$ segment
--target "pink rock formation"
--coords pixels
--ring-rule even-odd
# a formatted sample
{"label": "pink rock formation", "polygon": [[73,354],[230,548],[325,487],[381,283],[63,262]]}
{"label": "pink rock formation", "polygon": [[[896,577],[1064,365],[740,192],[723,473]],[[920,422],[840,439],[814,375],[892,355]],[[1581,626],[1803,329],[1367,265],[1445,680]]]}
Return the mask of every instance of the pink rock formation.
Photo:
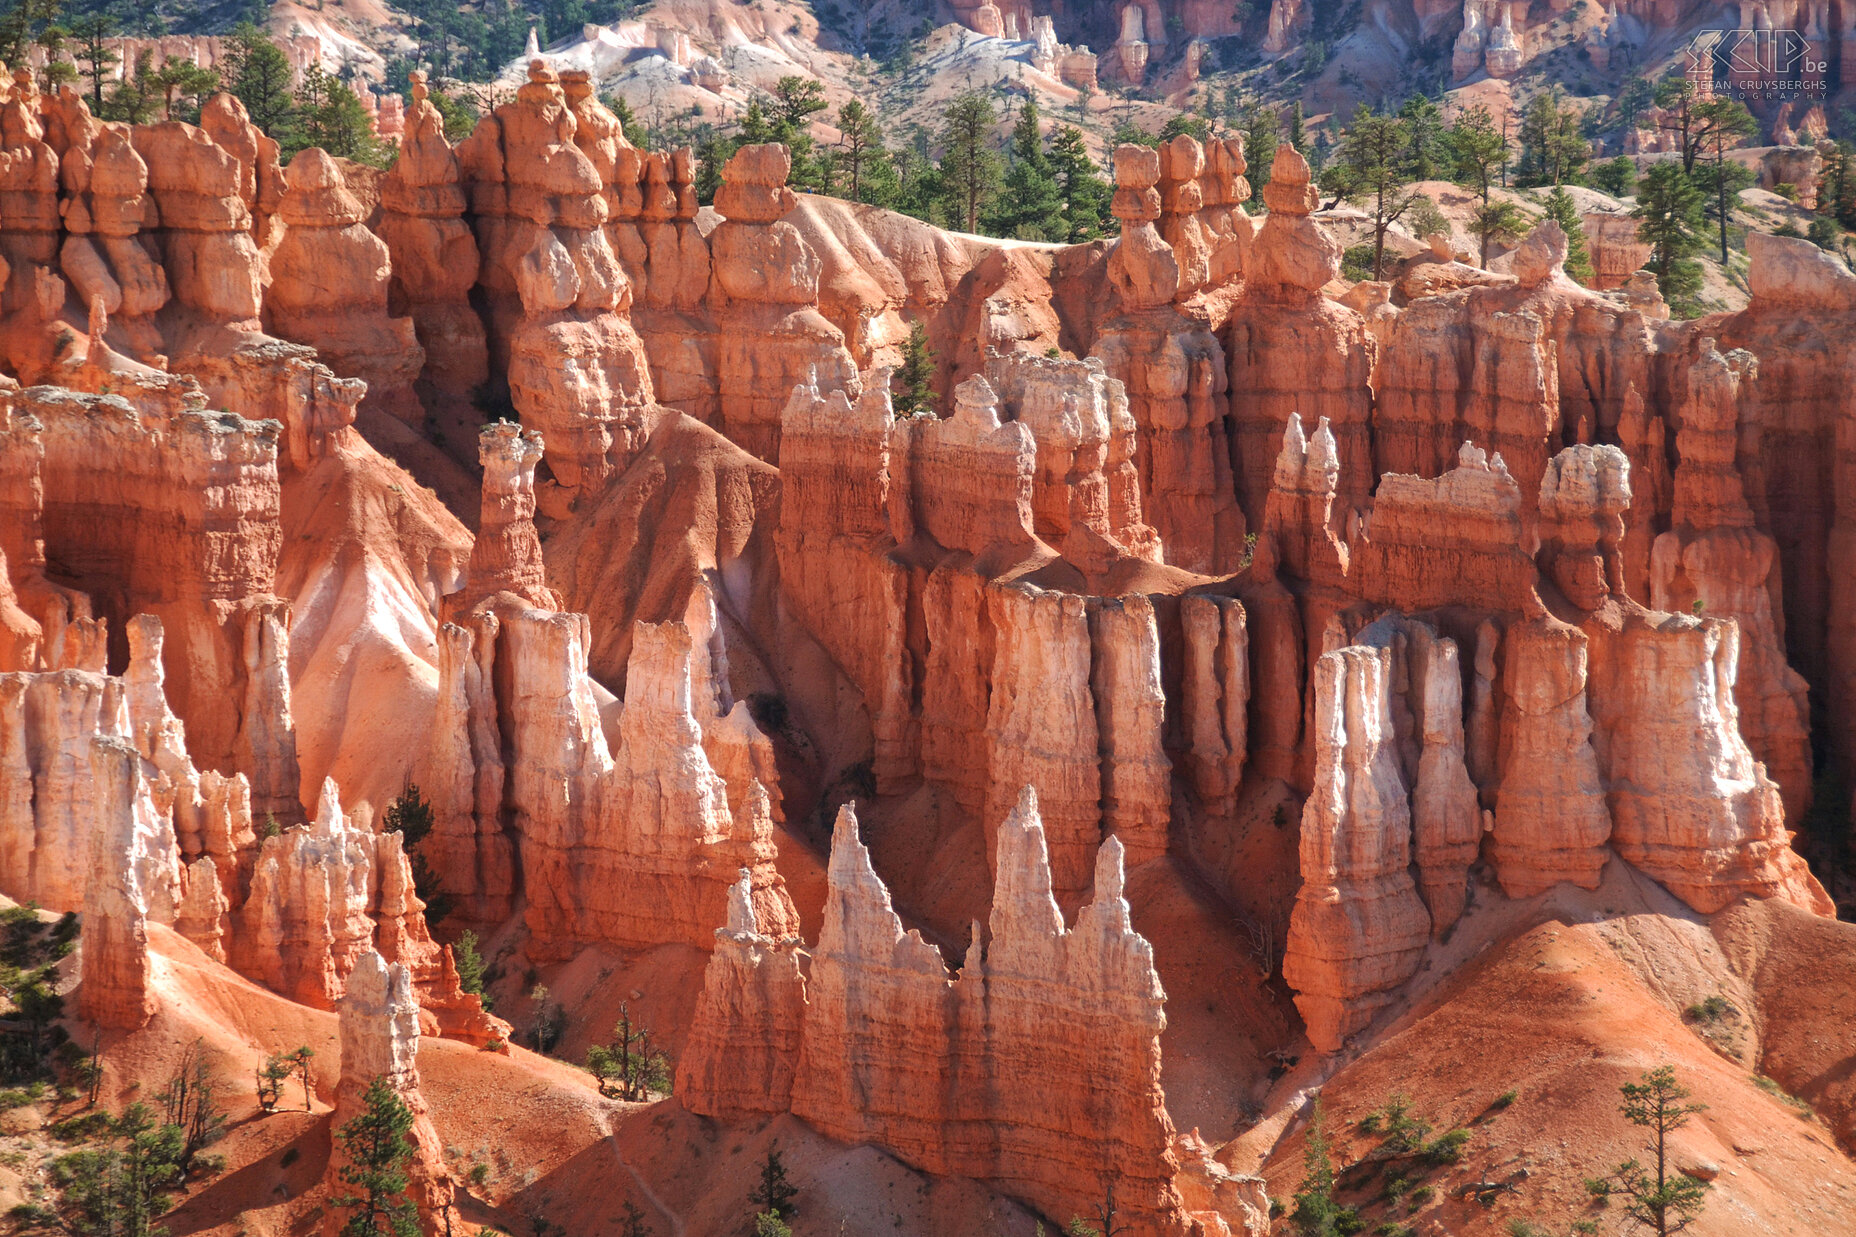
{"label": "pink rock formation", "polygon": [[778,459],[781,409],[791,389],[812,374],[827,389],[841,386],[853,399],[859,394],[859,379],[841,333],[814,308],[818,300],[819,259],[791,223],[782,219],[794,206],[793,192],[785,187],[792,160],[784,145],[745,145],[728,160],[714,207],[724,220],[709,237],[714,271],[711,301],[720,332],[717,345],[720,427],[729,437],[762,459]]}
{"label": "pink rock formation", "polygon": [[146,165],[133,147],[128,127],[95,124],[78,100],[76,113],[85,122],[80,141],[74,141],[62,157],[61,180],[67,195],[62,210],[67,235],[60,250],[60,268],[78,302],[87,307],[99,303],[113,328],[109,336],[118,351],[159,368],[164,365],[161,337],[152,317],[170,298],[166,273],[142,232],[153,223]]}
{"label": "pink rock formation", "polygon": [[[1179,261],[1153,224],[1162,216],[1162,198],[1154,189],[1161,170],[1157,159],[1143,148],[1123,147],[1116,154],[1117,189],[1114,205],[1124,229],[1109,257],[1109,279],[1119,295],[1120,315],[1104,324],[1094,348],[1109,374],[1124,383],[1130,412],[1140,429],[1138,461],[1143,505],[1158,531],[1167,561],[1197,572],[1234,571],[1243,545],[1244,519],[1233,498],[1223,396],[1227,381],[1225,356],[1214,334],[1175,308],[1174,298],[1191,293],[1179,280]],[[1176,234],[1190,230],[1196,244],[1195,289],[1212,278],[1212,258],[1224,259],[1193,215],[1179,212],[1165,216]],[[1193,181],[1169,185],[1168,192],[1176,198]]]}
{"label": "pink rock formation", "polygon": [[[991,704],[984,728],[990,756],[985,814],[989,858],[999,871],[999,832],[1027,784],[1037,788],[1049,843],[1052,884],[1060,900],[1074,905],[1088,889],[1094,856],[1102,840],[1102,784],[1096,711],[1091,702],[1091,646],[1087,608],[1082,597],[1020,587],[995,585],[987,590],[986,603],[995,638]],[[1137,709],[1138,699],[1122,703]]]}
{"label": "pink rock formation", "polygon": [[447,611],[460,614],[497,593],[509,593],[529,604],[546,609],[559,609],[560,597],[547,586],[541,544],[535,525],[535,470],[544,453],[541,435],[509,422],[495,422],[484,427],[479,438],[479,460],[483,470],[481,511],[466,588],[446,599]]}
{"label": "pink rock formation", "polygon": [[[1655,609],[1733,619],[1739,626],[1739,672],[1734,691],[1745,741],[1783,791],[1787,818],[1799,820],[1810,801],[1809,713],[1806,681],[1786,663],[1780,620],[1782,595],[1776,542],[1756,526],[1735,459],[1748,430],[1757,435],[1758,421],[1741,422],[1742,393],[1757,379],[1757,361],[1741,349],[1723,355],[1704,339],[1701,354],[1688,369],[1683,415],[1676,441],[1680,460],[1674,477],[1673,529],[1658,536],[1652,549],[1649,602]],[[1756,454],[1758,438],[1748,443]]]}
{"label": "pink rock formation", "polygon": [[1759,897],[1782,896],[1820,915],[1834,915],[1834,905],[1790,846],[1779,792],[1739,735],[1733,689],[1739,653],[1739,631],[1732,622],[1634,612],[1593,621],[1593,661],[1586,689],[1595,725],[1594,745],[1609,786],[1613,847],[1624,857],[1703,914],[1721,910],[1743,894]]}
{"label": "pink rock formation", "polygon": [[1037,452],[1032,497],[1034,531],[1039,538],[1087,570],[1102,571],[1117,557],[1155,558],[1159,554],[1154,532],[1142,520],[1142,495],[1134,462],[1134,425],[1121,384],[1108,377],[1099,361],[1078,362],[1023,353],[992,353],[986,364],[986,380],[999,397],[1003,412],[1031,429]]}
{"label": "pink rock formation", "polygon": [[381,180],[379,234],[390,252],[389,310],[409,314],[425,357],[424,377],[442,391],[463,396],[487,382],[489,360],[483,326],[467,299],[481,272],[477,241],[463,217],[467,204],[459,161],[445,135],[443,119],[429,99],[423,73],[417,73],[397,159]]}
{"label": "pink rock formation", "polygon": [[1510,627],[1503,636],[1506,657],[1500,674],[1508,697],[1502,723],[1503,774],[1495,810],[1492,854],[1503,889],[1512,897],[1529,897],[1563,880],[1595,889],[1606,858],[1605,844],[1612,831],[1591,739],[1592,723],[1586,696],[1589,662],[1586,634],[1544,615]]}
{"label": "pink rock formation", "polygon": [[904,643],[908,583],[905,569],[888,557],[895,540],[890,529],[892,413],[887,380],[868,384],[854,406],[840,390],[823,397],[814,384],[796,388],[782,412],[780,448],[781,502],[777,543],[783,596],[860,692],[874,738],[874,771],[880,789],[887,789],[915,764],[918,743],[911,714],[910,662]]}
{"label": "pink rock formation", "polygon": [[745,870],[729,895],[727,925],[715,931],[715,943],[684,1050],[677,1063],[675,1093],[687,1101],[694,1096],[699,1111],[722,1120],[781,1113],[791,1107],[794,1070],[799,1057],[805,1000],[805,983],[800,964],[802,941],[796,936],[773,937],[760,933],[753,903],[751,874]]}
{"label": "pink rock formation", "polygon": [[1314,667],[1316,788],[1305,803],[1301,836],[1302,883],[1291,918],[1282,975],[1292,987],[1311,1042],[1322,1051],[1336,1051],[1349,1036],[1368,1025],[1398,987],[1415,972],[1432,924],[1410,875],[1412,820],[1407,789],[1400,769],[1390,706],[1393,670],[1391,649],[1350,646],[1323,655]]}
{"label": "pink rock formation", "polygon": [[1339,470],[1337,495],[1343,512],[1364,507],[1374,479],[1369,430],[1371,399],[1366,383],[1377,357],[1377,344],[1357,313],[1322,297],[1319,290],[1339,274],[1341,245],[1308,217],[1318,203],[1305,159],[1286,143],[1278,150],[1264,194],[1270,212],[1249,253],[1244,296],[1231,310],[1225,345],[1229,357],[1234,474],[1245,517],[1254,526],[1261,522],[1273,464],[1288,415],[1298,412],[1305,421],[1327,419],[1335,437]]}
{"label": "pink rock formation", "polygon": [[1436,936],[1445,935],[1461,916],[1466,900],[1468,870],[1477,857],[1485,823],[1477,786],[1468,771],[1464,722],[1463,679],[1457,645],[1421,624],[1409,622],[1403,630],[1410,698],[1421,740],[1411,802],[1415,858],[1420,873],[1420,888]]}
{"label": "pink rock formation", "polygon": [[292,159],[277,217],[284,225],[283,236],[270,255],[271,282],[265,297],[265,319],[271,331],[315,347],[323,361],[339,375],[365,379],[370,400],[408,422],[422,416],[412,385],[426,363],[410,318],[388,316],[389,254],[387,245],[364,226],[369,211],[349,189],[338,162],[313,146]]}
{"label": "pink rock formation", "polygon": [[[986,947],[977,934],[958,978],[951,978],[938,952],[914,932],[905,932],[860,840],[850,807],[841,810],[833,843],[828,900],[809,982],[792,973],[792,957],[767,936],[747,934],[746,889],[737,894],[727,936],[741,946],[714,954],[687,1055],[679,1068],[679,1099],[700,1114],[737,1111],[738,1095],[785,1095],[787,1060],[757,1049],[744,1059],[765,1073],[725,1080],[718,1052],[760,1029],[801,1026],[797,1065],[791,1081],[791,1111],[834,1138],[875,1142],[923,1171],[972,1176],[1025,1199],[1047,1214],[1080,1214],[1112,1179],[1118,1208],[1143,1231],[1181,1232],[1186,1217],[1172,1179],[1177,1167],[1159,1084],[1158,1036],[1165,1023],[1150,945],[1131,929],[1121,884],[1121,846],[1114,838],[1104,843],[1096,865],[1094,900],[1068,932],[1052,893],[1035,794],[1027,790],[999,833],[1000,869]],[[1078,1032],[1053,1041],[1052,1026]],[[938,1059],[945,1070],[922,1069]]]}
{"label": "pink rock formation", "polygon": [[1491,462],[1486,452],[1465,441],[1459,452],[1457,466],[1434,480],[1391,472],[1381,477],[1371,509],[1349,547],[1349,586],[1368,599],[1386,602],[1410,612],[1455,604],[1524,611],[1531,604],[1536,570],[1524,528],[1520,489],[1498,453]]}
{"label": "pink rock formation", "polygon": [[[746,796],[759,810],[733,815],[727,789],[708,761],[692,698],[692,635],[685,622],[636,625],[622,706],[586,675],[587,617],[531,609],[504,595],[445,626],[437,737],[428,766],[437,818],[427,857],[446,863],[447,887],[486,919],[505,914],[518,870],[526,892],[531,956],[565,955],[584,942],[642,946],[678,941],[705,948],[732,883],[724,874],[748,867],[753,872],[757,912],[769,928],[784,932],[796,914],[774,867],[773,823],[767,797]],[[609,704],[618,718],[611,746],[604,718]],[[514,839],[503,832],[503,812],[514,809]]]}
{"label": "pink rock formation", "polygon": [[583,490],[594,492],[639,449],[653,396],[647,361],[626,317],[632,290],[601,228],[609,213],[597,167],[575,143],[577,121],[552,71],[537,59],[516,97],[479,123],[457,152],[468,185],[483,265],[481,282],[491,308],[492,369],[505,368],[511,398],[527,425],[543,433],[563,512]]}
{"label": "pink rock formation", "polygon": [[1248,716],[1250,664],[1247,618],[1243,605],[1235,599],[1195,595],[1181,598],[1180,611],[1185,647],[1185,668],[1181,689],[1182,708],[1189,745],[1187,768],[1200,801],[1210,807],[1228,805],[1240,782],[1248,751]]}
{"label": "pink rock formation", "polygon": [[363,956],[375,950],[409,968],[433,1017],[433,1032],[480,1044],[507,1039],[509,1025],[484,1013],[479,997],[461,992],[448,951],[432,942],[424,917],[424,904],[414,892],[411,867],[398,833],[371,834],[356,827],[343,814],[334,782],[325,784],[314,823],[265,839],[251,881],[250,894],[239,911],[229,954],[236,970],[301,1003],[324,1009],[336,1006]]}
{"label": "pink rock formation", "polygon": [[[1094,698],[1100,758],[1102,831],[1119,839],[1129,866],[1137,866],[1167,853],[1172,766],[1163,749],[1165,698],[1162,681],[1160,638],[1151,600],[1139,595],[1121,598],[1091,598],[1088,607],[1092,662],[1089,687]],[[1236,750],[1242,751],[1241,729]]]}
{"label": "pink rock formation", "polygon": [[[414,1152],[405,1170],[424,1232],[447,1232],[457,1218],[452,1208],[457,1185],[443,1159],[443,1148],[421,1092],[417,1058],[421,1011],[409,970],[403,965],[389,963],[379,954],[370,950],[359,957],[339,1008],[341,1070],[331,1128],[336,1133],[366,1111],[365,1094],[374,1081],[384,1079],[415,1118],[406,1136]],[[338,1137],[326,1172],[329,1180],[339,1182],[341,1169],[352,1161]]]}
{"label": "pink rock formation", "polygon": [[150,875],[150,846],[159,842],[160,825],[140,779],[139,757],[134,748],[116,737],[93,737],[87,774],[96,798],[83,894],[83,955],[77,1005],[77,1016],[99,1026],[137,1029],[154,1013],[155,1001],[149,986],[147,923],[151,898],[143,883]]}

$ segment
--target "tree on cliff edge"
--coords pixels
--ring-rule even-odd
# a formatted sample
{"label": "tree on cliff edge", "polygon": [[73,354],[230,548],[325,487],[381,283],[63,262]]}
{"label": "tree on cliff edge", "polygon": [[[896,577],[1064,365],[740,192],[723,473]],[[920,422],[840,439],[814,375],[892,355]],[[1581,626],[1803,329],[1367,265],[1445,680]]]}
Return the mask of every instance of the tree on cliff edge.
{"label": "tree on cliff edge", "polygon": [[991,101],[983,94],[973,93],[956,98],[944,114],[941,170],[959,227],[969,233],[976,230],[982,211],[998,186],[1001,160],[990,144],[997,117]]}
{"label": "tree on cliff edge", "polygon": [[384,1077],[376,1077],[364,1094],[365,1110],[338,1130],[336,1135],[349,1161],[340,1171],[341,1181],[357,1192],[335,1198],[333,1205],[353,1211],[340,1230],[340,1237],[418,1237],[420,1232],[416,1208],[407,1195],[409,1181],[405,1170],[415,1151],[408,1137],[415,1118]]}

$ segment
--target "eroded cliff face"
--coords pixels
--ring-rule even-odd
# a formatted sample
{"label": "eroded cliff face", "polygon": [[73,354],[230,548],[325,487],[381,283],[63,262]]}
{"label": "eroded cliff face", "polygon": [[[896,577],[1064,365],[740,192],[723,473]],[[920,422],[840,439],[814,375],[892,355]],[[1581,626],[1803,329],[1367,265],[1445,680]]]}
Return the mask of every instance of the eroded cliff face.
{"label": "eroded cliff face", "polygon": [[[1178,1167],[1159,1083],[1159,1034],[1166,1021],[1150,945],[1129,925],[1120,842],[1109,838],[1094,861],[1094,898],[1067,931],[1054,897],[1036,794],[1027,787],[999,831],[999,870],[988,934],[977,925],[961,971],[951,976],[936,948],[903,926],[845,807],[834,830],[829,892],[809,979],[798,976],[790,946],[755,930],[743,886],[721,931],[678,1082],[678,1098],[694,1111],[722,1115],[787,1109],[842,1141],[873,1141],[924,1170],[991,1181],[1051,1214],[1080,1213],[1112,1180],[1120,1212],[1140,1232],[1183,1232],[1188,1221],[1172,1179]],[[719,1055],[756,1034],[766,1034],[746,1057]],[[1012,1115],[1034,1110],[1043,1115],[1034,1125]]]}

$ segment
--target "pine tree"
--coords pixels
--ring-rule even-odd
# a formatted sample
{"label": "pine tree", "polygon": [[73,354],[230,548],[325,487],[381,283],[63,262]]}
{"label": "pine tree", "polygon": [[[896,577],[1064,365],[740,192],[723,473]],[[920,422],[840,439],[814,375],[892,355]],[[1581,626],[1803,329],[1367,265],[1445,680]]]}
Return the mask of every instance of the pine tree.
{"label": "pine tree", "polygon": [[1054,176],[1045,149],[1035,99],[1026,99],[1013,131],[1011,166],[986,221],[995,235],[1034,241],[1067,240],[1062,189]]}
{"label": "pine tree", "polygon": [[1661,1237],[1667,1237],[1688,1227],[1703,1208],[1709,1183],[1677,1170],[1670,1164],[1669,1135],[1687,1124],[1690,1116],[1706,1110],[1706,1105],[1685,1103],[1692,1093],[1678,1084],[1672,1067],[1662,1066],[1643,1075],[1637,1083],[1622,1084],[1620,1112],[1630,1123],[1652,1130],[1652,1140],[1644,1149],[1654,1157],[1653,1169],[1634,1159],[1623,1162],[1608,1177],[1585,1182],[1589,1191],[1601,1199],[1623,1195],[1627,1217]]}
{"label": "pine tree", "polygon": [[266,134],[281,143],[288,137],[295,118],[295,103],[291,89],[292,68],[284,52],[257,27],[249,23],[242,23],[230,34],[225,77],[228,90],[243,103],[253,124]]}
{"label": "pine tree", "polygon": [[874,200],[867,192],[883,179],[877,168],[878,163],[888,164],[877,117],[859,101],[853,100],[843,105],[837,113],[837,126],[841,133],[838,162],[845,196],[852,201],[868,202]]}
{"label": "pine tree", "polygon": [[163,119],[197,120],[202,102],[221,86],[218,73],[171,54],[154,76],[153,83],[161,92]]}
{"label": "pine tree", "polygon": [[1323,177],[1324,186],[1363,206],[1373,222],[1373,280],[1382,276],[1385,233],[1413,204],[1417,196],[1409,187],[1408,163],[1409,136],[1406,124],[1395,115],[1378,113],[1361,103],[1344,135],[1337,156]]}
{"label": "pine tree", "polygon": [[1479,263],[1486,269],[1492,244],[1510,242],[1523,234],[1527,224],[1526,216],[1514,202],[1505,200],[1488,201],[1478,207],[1472,218],[1470,228],[1479,241]]}
{"label": "pine tree", "polygon": [[1330,1145],[1325,1134],[1321,1099],[1317,1093],[1313,1103],[1304,1152],[1304,1177],[1295,1196],[1291,1222],[1302,1237],[1338,1237],[1358,1230],[1356,1211],[1338,1203],[1334,1197],[1336,1176],[1332,1161]]}
{"label": "pine tree", "polygon": [[1662,295],[1673,304],[1690,299],[1700,288],[1701,270],[1691,257],[1701,246],[1702,194],[1675,161],[1661,161],[1652,166],[1640,184],[1634,216],[1639,220],[1639,238],[1653,248],[1648,268],[1655,272]]}
{"label": "pine tree", "polygon": [[429,927],[441,923],[453,908],[454,900],[443,892],[437,874],[432,871],[421,849],[421,843],[430,835],[435,823],[434,811],[416,784],[409,783],[384,813],[383,832],[399,832],[403,851],[407,854],[414,879],[415,891],[425,906],[425,918]]}
{"label": "pine tree", "polygon": [[1398,112],[1407,132],[1407,167],[1412,180],[1425,181],[1436,179],[1445,174],[1449,156],[1442,113],[1435,103],[1420,93],[1407,99]]}
{"label": "pine tree", "polygon": [[105,103],[101,118],[133,124],[152,123],[156,118],[156,71],[153,64],[153,51],[145,48],[138,54],[132,71],[126,74],[112,91]]}
{"label": "pine tree", "polygon": [[338,78],[323,72],[317,64],[311,63],[296,93],[297,128],[289,140],[279,139],[285,160],[309,146],[320,147],[331,155],[377,166],[384,165],[389,153],[374,133],[364,108],[350,87]]}
{"label": "pine tree", "polygon": [[1614,197],[1621,198],[1631,196],[1635,191],[1637,176],[1635,164],[1629,157],[1620,155],[1596,167],[1593,172],[1592,179],[1595,186]]}
{"label": "pine tree", "polygon": [[1485,106],[1479,104],[1461,110],[1445,137],[1454,181],[1475,190],[1484,203],[1488,203],[1491,188],[1500,175],[1509,157],[1508,140]]}
{"label": "pine tree", "polygon": [[1248,178],[1253,190],[1252,198],[1244,205],[1254,213],[1262,210],[1262,189],[1269,182],[1276,153],[1280,140],[1281,126],[1280,115],[1274,107],[1261,105],[1250,110],[1245,123],[1245,155],[1248,168]]}
{"label": "pine tree", "polygon": [[1581,285],[1589,285],[1595,273],[1586,248],[1582,219],[1570,194],[1561,186],[1555,186],[1546,197],[1544,204],[1545,214],[1559,225],[1567,238],[1568,252],[1564,267],[1567,274]]}
{"label": "pine tree", "polygon": [[1517,173],[1517,185],[1555,185],[1580,183],[1585,165],[1590,160],[1590,146],[1582,135],[1583,115],[1576,106],[1564,103],[1557,85],[1535,97],[1522,117],[1521,152]]}
{"label": "pine tree", "polygon": [[376,1077],[364,1094],[365,1110],[336,1131],[348,1161],[340,1171],[340,1180],[356,1192],[334,1198],[333,1205],[353,1212],[340,1230],[341,1237],[417,1237],[420,1232],[415,1205],[407,1195],[409,1183],[405,1169],[415,1150],[408,1136],[414,1122],[412,1113],[384,1077]]}
{"label": "pine tree", "polygon": [[770,1147],[761,1167],[758,1180],[749,1198],[757,1214],[770,1214],[783,1222],[792,1218],[795,1211],[791,1201],[799,1191],[790,1183],[776,1142]]}
{"label": "pine tree", "polygon": [[935,399],[933,384],[935,372],[935,352],[929,347],[925,328],[919,320],[911,323],[909,336],[903,348],[903,363],[892,375],[892,402],[895,414],[899,417],[922,414],[933,415]]}
{"label": "pine tree", "polygon": [[1060,188],[1067,234],[1058,238],[1074,243],[1096,239],[1107,231],[1113,187],[1099,172],[1088,152],[1082,132],[1075,127],[1064,126],[1052,137],[1049,156],[1051,172]]}
{"label": "pine tree", "polygon": [[1740,192],[1755,182],[1753,171],[1742,164],[1725,160],[1726,153],[1760,130],[1758,124],[1744,104],[1737,100],[1722,97],[1705,102],[1697,111],[1705,130],[1703,150],[1706,161],[1697,180],[1706,191],[1705,212],[1717,225],[1720,262],[1728,261],[1728,226]]}
{"label": "pine tree", "polygon": [[464,992],[479,995],[485,1010],[491,1009],[491,1000],[485,992],[485,963],[478,949],[479,938],[475,932],[467,929],[460,934],[453,948],[454,966],[459,978],[460,989]]}
{"label": "pine tree", "polygon": [[103,80],[109,69],[121,61],[119,54],[105,45],[105,41],[116,33],[116,22],[105,13],[93,13],[76,18],[71,24],[69,33],[76,47],[75,58],[79,64],[86,66],[84,74],[90,82],[91,107],[93,114],[100,114],[104,105]]}
{"label": "pine tree", "polygon": [[1311,152],[1311,147],[1306,132],[1302,103],[1298,100],[1292,106],[1288,127],[1287,141],[1307,158]]}
{"label": "pine tree", "polygon": [[943,154],[940,166],[952,210],[963,231],[973,232],[998,185],[1001,160],[990,144],[997,117],[991,102],[984,94],[972,93],[955,98],[944,114],[942,138]]}

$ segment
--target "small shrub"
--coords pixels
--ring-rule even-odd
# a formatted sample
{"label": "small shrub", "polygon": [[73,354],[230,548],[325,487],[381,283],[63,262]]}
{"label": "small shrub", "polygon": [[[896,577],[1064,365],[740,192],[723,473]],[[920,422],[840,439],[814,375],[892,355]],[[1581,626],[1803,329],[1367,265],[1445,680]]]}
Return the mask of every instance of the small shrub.
{"label": "small shrub", "polygon": [[1451,1129],[1425,1145],[1422,1157],[1428,1162],[1435,1165],[1455,1164],[1461,1160],[1464,1148],[1470,1139],[1470,1131],[1459,1127]]}
{"label": "small shrub", "polygon": [[1420,1208],[1434,1200],[1436,1193],[1435,1188],[1429,1185],[1422,1185],[1410,1192],[1407,1200],[1413,1210]]}
{"label": "small shrub", "polygon": [[[1684,1015],[1692,1021],[1713,1023],[1726,1016],[1739,1013],[1735,1007],[1720,995],[1714,995],[1688,1007]],[[1702,604],[1698,601],[1696,607],[1698,613]]]}
{"label": "small shrub", "polygon": [[1498,1096],[1492,1103],[1490,1107],[1494,1110],[1498,1111],[1506,1109],[1516,1102],[1519,1093],[1515,1090],[1511,1089]]}

